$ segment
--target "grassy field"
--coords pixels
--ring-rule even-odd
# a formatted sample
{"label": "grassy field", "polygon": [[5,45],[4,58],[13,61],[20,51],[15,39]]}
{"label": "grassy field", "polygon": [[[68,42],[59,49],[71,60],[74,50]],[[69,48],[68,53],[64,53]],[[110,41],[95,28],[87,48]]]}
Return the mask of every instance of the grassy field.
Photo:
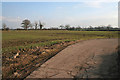
{"label": "grassy field", "polygon": [[[26,76],[32,71],[36,68],[40,66],[40,65],[51,57],[55,55],[58,52],[67,46],[83,40],[93,39],[106,38],[118,38],[118,31],[76,31],[58,30],[35,30],[29,31],[31,30],[25,31],[21,30],[23,31],[2,31],[2,50],[3,64],[2,62],[3,68],[2,66],[3,73],[3,77],[13,77],[11,78],[18,77],[24,77]],[[15,57],[16,55],[17,53],[17,57]]]}
{"label": "grassy field", "polygon": [[8,51],[10,51],[15,49],[26,48],[24,47],[28,48],[36,46],[48,45],[54,43],[56,43],[60,41],[68,40],[72,41],[73,40],[81,40],[88,39],[103,38],[114,38],[118,37],[118,32],[116,31],[111,32],[113,31],[108,32],[110,31],[67,31],[63,30],[65,31],[57,30],[40,30],[42,31],[37,30],[35,31],[3,31],[2,34],[2,46],[3,52]]}

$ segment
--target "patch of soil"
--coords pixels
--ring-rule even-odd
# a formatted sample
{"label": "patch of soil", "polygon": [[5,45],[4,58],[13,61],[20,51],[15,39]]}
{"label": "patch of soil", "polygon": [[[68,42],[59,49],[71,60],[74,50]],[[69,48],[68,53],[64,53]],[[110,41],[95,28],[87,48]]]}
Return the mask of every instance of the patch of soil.
{"label": "patch of soil", "polygon": [[36,47],[28,49],[16,50],[17,51],[6,53],[11,55],[7,55],[7,57],[4,53],[2,56],[2,78],[24,78],[37,68],[39,67],[45,62],[49,59],[54,56],[63,49],[69,45],[79,42],[79,40],[77,41],[69,41],[63,42],[49,46],[41,47],[36,46]]}

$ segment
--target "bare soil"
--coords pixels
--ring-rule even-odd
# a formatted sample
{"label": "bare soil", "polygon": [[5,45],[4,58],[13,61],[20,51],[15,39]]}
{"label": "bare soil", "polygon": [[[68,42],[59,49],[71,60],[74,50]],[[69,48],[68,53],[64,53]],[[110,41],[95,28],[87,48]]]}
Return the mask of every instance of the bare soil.
{"label": "bare soil", "polygon": [[58,43],[53,44],[48,46],[38,47],[39,46],[33,47],[32,47],[29,49],[23,49],[8,53],[9,55],[2,54],[2,77],[3,79],[10,78],[21,78],[23,79],[27,77],[25,76],[27,76],[32,72],[39,67],[49,59],[55,55],[69,45],[79,42],[79,40],[77,41],[66,41]]}
{"label": "bare soil", "polygon": [[27,75],[27,79],[32,78],[117,78],[119,76],[118,73],[118,68],[117,59],[118,55],[117,52],[118,43],[118,39],[97,39],[93,40],[89,40],[80,42],[73,45],[69,46],[50,59],[43,64],[37,69],[34,71],[28,76]]}

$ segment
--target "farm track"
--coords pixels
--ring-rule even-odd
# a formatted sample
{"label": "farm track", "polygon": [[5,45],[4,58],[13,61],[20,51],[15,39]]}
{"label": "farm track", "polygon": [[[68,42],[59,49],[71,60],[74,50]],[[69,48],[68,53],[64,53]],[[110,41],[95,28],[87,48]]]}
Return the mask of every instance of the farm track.
{"label": "farm track", "polygon": [[118,76],[118,71],[117,58],[118,54],[117,56],[118,39],[98,39],[94,40],[89,40],[80,42],[73,45],[69,46],[50,59],[39,67],[39,68],[32,72],[26,79],[33,78],[117,78]]}

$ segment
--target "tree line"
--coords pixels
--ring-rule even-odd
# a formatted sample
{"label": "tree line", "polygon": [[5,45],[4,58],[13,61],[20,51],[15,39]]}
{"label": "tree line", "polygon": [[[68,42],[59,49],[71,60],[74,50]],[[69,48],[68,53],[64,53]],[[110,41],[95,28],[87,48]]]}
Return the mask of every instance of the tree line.
{"label": "tree line", "polygon": [[44,26],[44,25],[41,21],[37,22],[36,20],[34,24],[31,24],[30,20],[26,19],[24,20],[23,20],[21,24],[22,24],[21,28],[22,26],[25,30],[29,30],[27,29],[29,28],[33,29],[33,26],[35,26],[36,31],[37,30],[39,26],[40,31]]}
{"label": "tree line", "polygon": [[[40,21],[37,22],[36,20],[33,24],[29,21],[31,20],[26,19],[22,21],[21,26],[23,29],[19,28],[17,28],[17,30],[21,30],[25,29],[23,30],[33,29],[37,30],[39,26],[40,31],[44,26],[45,24]],[[7,26],[4,22],[2,25],[2,30],[9,30],[9,26],[8,28]],[[33,28],[34,25],[35,28]]]}
{"label": "tree line", "polygon": [[112,27],[109,23],[109,25],[105,26],[104,25],[95,27],[91,26],[87,27],[83,27],[77,26],[79,27],[73,27],[75,26],[71,27],[70,25],[64,25],[66,26],[62,25],[58,26],[62,29],[71,30],[84,31],[120,31],[120,28],[116,28]]}
{"label": "tree line", "polygon": [[[71,27],[69,24],[65,25],[61,25],[56,28],[53,27],[49,28],[45,29],[47,28],[43,28],[45,24],[40,21],[35,21],[33,24],[29,21],[31,20],[26,19],[22,21],[21,26],[23,29],[19,28],[16,29],[19,30],[24,30],[22,29],[27,30],[29,29],[34,30],[32,29],[39,30],[37,29],[42,30],[42,29],[47,30],[70,30],[83,31],[120,31],[120,28],[113,28],[111,25],[103,26],[92,27],[92,26],[87,27],[83,27],[77,26],[79,27],[73,27],[75,26]],[[7,25],[4,23],[3,22],[2,29],[3,30],[9,30],[9,26],[8,28]],[[33,27],[34,25],[34,29]]]}

